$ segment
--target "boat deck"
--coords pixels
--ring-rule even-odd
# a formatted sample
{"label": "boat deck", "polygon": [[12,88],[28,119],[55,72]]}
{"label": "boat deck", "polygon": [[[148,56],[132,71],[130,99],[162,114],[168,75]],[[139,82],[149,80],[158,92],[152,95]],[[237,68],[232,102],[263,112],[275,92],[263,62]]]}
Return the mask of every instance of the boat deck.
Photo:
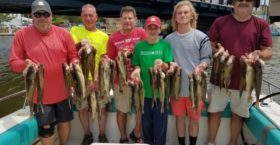
{"label": "boat deck", "polygon": [[[280,107],[277,103],[273,102],[268,102],[270,106],[262,106],[259,108],[255,107],[251,108],[251,113],[250,118],[245,120],[245,127],[242,129],[245,130],[245,137],[249,142],[247,143],[260,145],[262,144],[271,145],[280,144],[280,131],[279,127],[280,121]],[[9,144],[12,140],[14,145],[23,145],[32,144],[36,140],[38,136],[38,132],[37,123],[34,118],[29,119],[29,111],[28,107],[24,110],[19,110],[10,115],[0,119],[0,132],[2,128],[2,132],[0,134],[0,145],[4,145]],[[220,127],[218,133],[216,143],[219,145],[226,145],[230,138],[230,115],[231,117],[229,105],[224,112]],[[116,112],[113,110],[109,110],[107,117],[106,134],[109,141],[111,145],[115,143],[116,144],[118,143],[120,136],[116,120]],[[81,125],[79,119],[77,110],[74,113],[74,119],[71,123],[72,128],[70,138],[69,145],[75,145],[80,144],[83,137],[83,133]],[[197,145],[203,145],[207,144],[208,128],[208,123],[207,112],[204,110],[202,117],[199,121],[200,125]],[[166,141],[166,145],[178,145],[175,119],[173,115],[169,115],[168,120],[167,136]],[[98,120],[93,121],[90,127],[93,133],[94,141],[97,141],[98,135]],[[128,115],[128,119],[127,132],[131,132],[135,124],[134,119],[134,114],[132,113]],[[94,143],[91,145],[102,145],[99,143]],[[239,142],[241,145],[241,139],[239,136]],[[186,138],[186,143],[188,143],[188,138]],[[56,145],[59,145],[58,139]],[[185,123],[188,124],[187,118]],[[187,126],[185,130],[188,130]],[[40,145],[40,143],[35,144]]]}

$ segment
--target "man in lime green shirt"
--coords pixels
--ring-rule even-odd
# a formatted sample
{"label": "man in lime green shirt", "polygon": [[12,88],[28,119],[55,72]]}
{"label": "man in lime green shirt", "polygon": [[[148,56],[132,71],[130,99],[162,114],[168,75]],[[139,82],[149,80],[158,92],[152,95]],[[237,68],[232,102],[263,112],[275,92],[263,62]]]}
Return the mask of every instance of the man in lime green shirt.
{"label": "man in lime green shirt", "polygon": [[[84,26],[76,26],[72,27],[70,32],[74,40],[76,45],[81,44],[81,42],[91,46],[95,48],[96,49],[95,62],[95,68],[94,77],[93,79],[91,75],[89,72],[89,77],[90,83],[89,88],[96,88],[97,85],[98,87],[98,65],[102,55],[106,53],[107,49],[107,42],[109,38],[107,34],[103,32],[96,28],[96,22],[98,18],[98,16],[96,10],[94,6],[90,4],[86,4],[82,7],[81,12],[81,16]],[[84,145],[88,145],[92,143],[93,142],[93,138],[92,133],[90,129],[89,115],[88,110],[88,106],[86,102],[83,102],[80,110],[79,111],[79,115],[80,119],[84,132],[84,138],[81,144]],[[107,112],[106,107],[102,108],[101,109],[101,115],[97,115],[99,116],[99,136],[98,138],[99,142],[108,142],[108,141],[105,135],[105,131],[107,116]]]}

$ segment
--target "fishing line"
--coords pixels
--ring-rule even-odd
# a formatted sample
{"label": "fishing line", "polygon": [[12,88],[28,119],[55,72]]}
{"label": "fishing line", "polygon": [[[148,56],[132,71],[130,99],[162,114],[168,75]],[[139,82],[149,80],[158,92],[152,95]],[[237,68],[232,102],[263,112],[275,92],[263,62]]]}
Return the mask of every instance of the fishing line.
{"label": "fishing line", "polygon": [[[275,92],[277,93],[273,93],[264,97],[259,100],[259,102],[261,102],[267,99],[277,95],[280,95],[280,92]],[[250,107],[251,110],[251,107],[255,105],[256,104],[256,100]]]}

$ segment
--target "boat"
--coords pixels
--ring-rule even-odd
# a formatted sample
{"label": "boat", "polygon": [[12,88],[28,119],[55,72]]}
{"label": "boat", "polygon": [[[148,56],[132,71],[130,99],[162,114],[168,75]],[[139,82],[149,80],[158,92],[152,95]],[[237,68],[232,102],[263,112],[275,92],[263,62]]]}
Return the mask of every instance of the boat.
{"label": "boat", "polygon": [[272,36],[280,36],[280,32],[276,31],[272,31],[271,34],[272,32]]}
{"label": "boat", "polygon": [[[243,136],[239,137],[238,143],[241,144],[245,143],[253,145],[280,145],[280,105],[271,99],[266,99],[276,95],[280,95],[280,92],[274,93],[270,92],[268,96],[262,95],[265,100],[262,103],[259,107],[252,106],[250,110],[250,118],[246,119],[245,120],[242,131]],[[9,144],[18,145],[39,145],[37,122],[35,118],[29,118],[29,111],[28,106],[26,108],[22,108],[0,119],[0,145],[5,145]],[[120,136],[119,133],[116,120],[116,112],[114,98],[112,102],[108,107],[108,113],[106,131],[106,135],[111,145],[112,144],[117,144]],[[231,113],[229,104],[222,115],[222,119],[216,140],[217,145],[227,145],[230,138],[230,119]],[[70,137],[69,145],[79,145],[83,137],[83,132],[79,121],[78,112],[74,110],[74,119],[71,123],[72,125],[72,129]],[[208,123],[207,125],[208,115],[205,109],[199,122],[200,125],[197,145],[203,145],[207,144],[208,132]],[[175,121],[174,115],[173,117],[169,111],[166,145],[178,145]],[[128,117],[128,121],[127,132],[131,132],[134,126],[134,113],[131,113]],[[94,136],[94,140],[97,141],[98,135],[98,124],[97,120],[91,123],[91,128]],[[9,97],[24,95],[24,90],[14,95],[9,95]],[[273,87],[280,88],[275,85],[264,80],[269,86],[269,88]],[[101,145],[101,143],[92,143],[92,145]],[[1,102],[8,97],[0,99]]]}
{"label": "boat", "polygon": [[270,25],[270,29],[272,34],[272,36],[280,36],[280,23],[278,22],[276,22]]}

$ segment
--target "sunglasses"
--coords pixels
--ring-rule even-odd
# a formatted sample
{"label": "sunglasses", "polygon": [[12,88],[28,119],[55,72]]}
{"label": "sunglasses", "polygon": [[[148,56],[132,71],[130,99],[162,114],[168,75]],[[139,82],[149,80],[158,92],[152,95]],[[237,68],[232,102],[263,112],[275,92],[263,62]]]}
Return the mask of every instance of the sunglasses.
{"label": "sunglasses", "polygon": [[247,3],[252,2],[255,0],[236,0],[239,2],[249,2]]}
{"label": "sunglasses", "polygon": [[35,16],[33,17],[40,18],[42,15],[45,19],[46,18],[50,17],[50,13],[46,12],[37,12],[33,14]]}

